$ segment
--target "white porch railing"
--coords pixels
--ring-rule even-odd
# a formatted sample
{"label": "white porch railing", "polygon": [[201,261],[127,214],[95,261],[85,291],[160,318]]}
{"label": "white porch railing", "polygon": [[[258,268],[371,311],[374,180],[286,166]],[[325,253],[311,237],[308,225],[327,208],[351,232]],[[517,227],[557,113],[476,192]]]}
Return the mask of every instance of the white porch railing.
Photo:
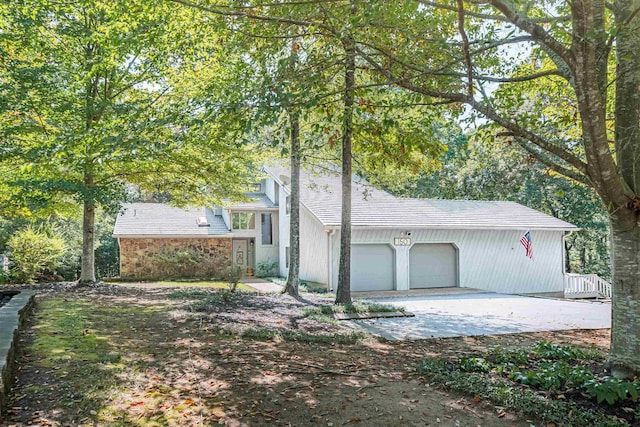
{"label": "white porch railing", "polygon": [[564,277],[564,289],[565,298],[606,298],[610,299],[612,296],[612,285],[595,274],[581,275],[580,274],[566,273]]}

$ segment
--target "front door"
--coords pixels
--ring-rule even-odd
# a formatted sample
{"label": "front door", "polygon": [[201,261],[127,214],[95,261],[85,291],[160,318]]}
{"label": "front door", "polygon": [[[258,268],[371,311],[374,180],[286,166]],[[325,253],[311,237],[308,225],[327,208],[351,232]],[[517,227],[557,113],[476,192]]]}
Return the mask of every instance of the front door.
{"label": "front door", "polygon": [[240,267],[244,273],[248,265],[248,257],[249,259],[247,240],[243,239],[234,239],[232,247],[233,249],[233,263],[235,267]]}

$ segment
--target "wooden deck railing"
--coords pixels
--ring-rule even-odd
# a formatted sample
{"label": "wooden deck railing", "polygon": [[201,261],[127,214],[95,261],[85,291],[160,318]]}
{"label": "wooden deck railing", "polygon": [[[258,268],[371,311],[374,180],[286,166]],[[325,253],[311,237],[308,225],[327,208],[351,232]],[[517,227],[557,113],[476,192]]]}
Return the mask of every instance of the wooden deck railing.
{"label": "wooden deck railing", "polygon": [[595,274],[581,275],[579,274],[567,273],[564,278],[565,286],[565,298],[611,298],[612,294],[612,285]]}

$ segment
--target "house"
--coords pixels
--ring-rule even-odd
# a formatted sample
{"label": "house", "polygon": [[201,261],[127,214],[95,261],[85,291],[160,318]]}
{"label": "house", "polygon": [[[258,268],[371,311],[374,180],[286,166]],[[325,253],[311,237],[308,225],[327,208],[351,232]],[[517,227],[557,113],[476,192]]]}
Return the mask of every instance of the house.
{"label": "house", "polygon": [[[439,287],[470,287],[505,293],[547,293],[564,291],[564,233],[578,229],[571,224],[513,202],[413,199],[396,197],[354,176],[352,196],[351,290],[356,291],[406,290]],[[127,204],[117,220],[114,233],[121,245],[121,276],[126,277],[143,277],[150,270],[145,265],[145,257],[161,248],[191,246],[209,252],[211,262],[225,263],[252,268],[258,263],[278,263],[280,276],[287,276],[289,264],[290,171],[285,166],[264,166],[266,178],[261,181],[259,192],[250,194],[253,201],[225,208],[183,210],[158,204]],[[302,170],[301,175],[300,242],[300,279],[326,284],[329,289],[337,287],[339,254],[341,208],[340,175],[334,171]],[[534,249],[533,259],[527,257],[520,238],[529,230]],[[204,217],[208,225],[197,222]]]}

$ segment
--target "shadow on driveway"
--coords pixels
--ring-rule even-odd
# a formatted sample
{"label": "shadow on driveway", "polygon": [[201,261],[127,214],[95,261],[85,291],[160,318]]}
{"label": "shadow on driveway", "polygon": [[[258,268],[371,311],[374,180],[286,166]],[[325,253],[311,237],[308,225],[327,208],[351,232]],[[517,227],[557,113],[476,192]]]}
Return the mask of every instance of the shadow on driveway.
{"label": "shadow on driveway", "polygon": [[397,298],[376,298],[367,300],[403,307],[417,316],[413,318],[376,319],[357,321],[357,325],[373,333],[391,340],[504,334],[579,329],[590,329],[611,328],[611,305],[607,302],[581,301],[550,299],[491,293]]}

